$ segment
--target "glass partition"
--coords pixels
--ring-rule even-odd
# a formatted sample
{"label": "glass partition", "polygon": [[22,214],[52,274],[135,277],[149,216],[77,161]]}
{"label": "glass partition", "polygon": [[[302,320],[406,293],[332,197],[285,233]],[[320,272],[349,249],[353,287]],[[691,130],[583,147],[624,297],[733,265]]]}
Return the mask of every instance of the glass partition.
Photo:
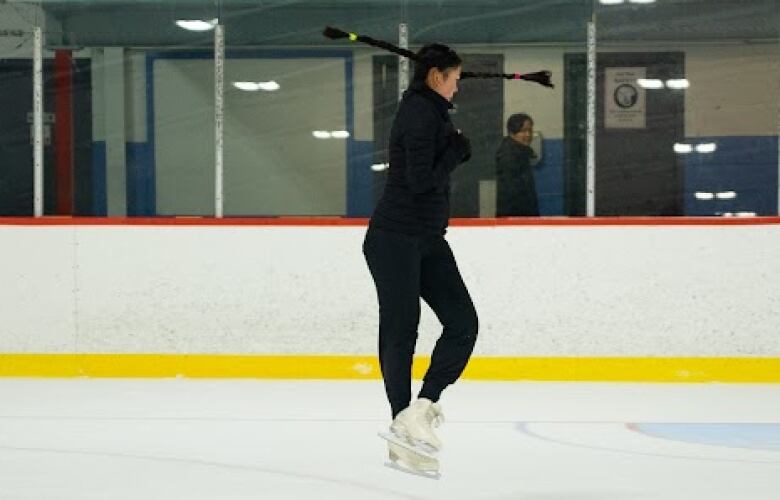
{"label": "glass partition", "polygon": [[[461,0],[345,2],[330,0],[247,2],[121,2],[60,1],[0,4],[6,35],[0,39],[0,88],[4,97],[0,182],[0,215],[33,215],[32,137],[32,31],[36,25],[43,27],[43,214],[117,216],[214,216],[219,205],[226,216],[369,216],[382,192],[387,173],[389,132],[403,86],[404,67],[395,54],[359,43],[324,38],[326,24],[408,47],[412,52],[433,41],[450,45],[464,58],[463,71],[507,74],[551,71],[554,89],[528,81],[499,78],[461,80],[450,118],[471,139],[473,155],[451,175],[451,212],[454,217],[585,216],[592,202],[595,216],[727,215],[778,214],[778,133],[780,117],[779,10],[775,1],[556,0],[549,2],[498,0],[486,4]],[[588,135],[588,23],[595,25],[595,128]],[[215,102],[215,26],[221,22],[225,35],[223,103]],[[215,115],[222,109],[222,171],[219,175]],[[589,183],[588,151],[595,153]]]}
{"label": "glass partition", "polygon": [[[373,1],[358,8],[336,2],[305,2],[226,7],[224,14],[228,44],[225,78],[225,209],[229,215],[324,215],[369,216],[382,192],[388,164],[387,151],[390,129],[399,98],[399,57],[362,44],[327,40],[320,34],[326,23],[399,45],[405,28],[409,48],[414,51],[431,42],[450,44],[464,58],[464,70],[500,73],[552,71],[554,90],[531,82],[495,78],[464,80],[454,100],[453,121],[472,140],[473,158],[454,172],[452,180],[452,215],[456,217],[492,217],[496,214],[499,188],[512,194],[504,203],[503,216],[562,215],[572,212],[577,200],[584,198],[584,186],[567,186],[566,163],[577,169],[586,159],[578,137],[566,137],[566,122],[577,136],[585,119],[584,108],[568,117],[564,111],[567,93],[584,89],[584,68],[565,66],[568,55],[585,53],[586,25],[591,15],[591,4],[576,1],[558,2],[555,10],[535,3],[495,2],[488,8],[468,2],[448,1],[431,4],[405,1]],[[534,121],[534,133],[529,145],[533,151],[527,164],[515,164],[501,187],[496,186],[496,154],[507,132],[507,119],[524,112]],[[523,182],[530,176],[530,188],[517,190],[506,184]],[[569,97],[571,109],[585,105],[575,94]]]}
{"label": "glass partition", "polygon": [[225,96],[225,138],[224,203],[226,216],[369,216],[375,203],[374,166],[375,150],[387,147],[377,140],[375,130],[375,92],[387,85],[397,89],[397,82],[377,72],[377,59],[388,54],[361,43],[326,38],[322,32],[327,25],[397,43],[399,25],[402,21],[402,3],[396,0],[361,3],[315,1],[291,2],[267,2],[262,5],[225,2],[223,17],[226,29]]}
{"label": "glass partition", "polygon": [[672,2],[660,0],[597,0],[596,5],[598,32],[596,162],[595,203],[597,215],[705,215],[720,216],[777,214],[779,68],[778,63],[778,3],[774,0],[733,0]]}
{"label": "glass partition", "polygon": [[214,215],[214,94],[213,31],[217,21],[217,6],[210,2],[87,2],[45,2],[46,29],[45,50],[53,65],[51,71],[55,94],[64,99],[70,93],[69,101],[61,101],[56,110],[57,120],[71,124],[57,129],[71,134],[69,148],[66,139],[57,149],[58,154],[72,158],[55,158],[58,180],[67,177],[66,169],[72,168],[74,213],[81,215],[136,216],[163,215]]}
{"label": "glass partition", "polygon": [[[32,216],[34,203],[33,132],[33,32],[40,19],[40,8],[32,3],[21,5],[6,4],[0,6],[0,30],[4,31],[0,39],[0,120],[0,216]],[[49,154],[51,149],[51,123],[44,123],[44,151]]]}
{"label": "glass partition", "polygon": [[463,71],[508,74],[550,71],[553,89],[534,82],[499,78],[462,80],[454,100],[453,121],[472,141],[472,158],[452,174],[451,215],[458,217],[527,216],[557,216],[580,214],[586,186],[568,183],[567,172],[585,168],[584,128],[586,123],[585,74],[584,57],[587,39],[587,24],[592,14],[590,2],[576,1],[532,2],[503,1],[490,3],[489,7],[475,2],[450,1],[431,5],[413,5],[410,9],[410,37],[415,46],[436,42],[450,43],[464,59]]}

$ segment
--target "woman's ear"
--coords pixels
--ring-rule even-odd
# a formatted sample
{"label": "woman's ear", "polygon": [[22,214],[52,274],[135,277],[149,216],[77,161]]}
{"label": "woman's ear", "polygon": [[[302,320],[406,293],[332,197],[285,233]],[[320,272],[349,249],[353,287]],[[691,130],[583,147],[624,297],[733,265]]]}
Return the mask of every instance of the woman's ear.
{"label": "woman's ear", "polygon": [[433,67],[429,69],[428,76],[428,81],[432,84],[436,86],[438,86],[440,82],[438,73],[437,68]]}

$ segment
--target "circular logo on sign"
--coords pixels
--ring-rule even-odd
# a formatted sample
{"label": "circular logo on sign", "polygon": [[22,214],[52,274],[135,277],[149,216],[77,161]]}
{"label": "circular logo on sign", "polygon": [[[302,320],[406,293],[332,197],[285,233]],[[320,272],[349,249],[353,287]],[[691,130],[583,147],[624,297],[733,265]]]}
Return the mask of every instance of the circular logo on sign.
{"label": "circular logo on sign", "polygon": [[622,84],[617,87],[614,92],[614,100],[616,104],[622,108],[631,108],[637,103],[639,95],[638,92],[634,86],[627,84]]}

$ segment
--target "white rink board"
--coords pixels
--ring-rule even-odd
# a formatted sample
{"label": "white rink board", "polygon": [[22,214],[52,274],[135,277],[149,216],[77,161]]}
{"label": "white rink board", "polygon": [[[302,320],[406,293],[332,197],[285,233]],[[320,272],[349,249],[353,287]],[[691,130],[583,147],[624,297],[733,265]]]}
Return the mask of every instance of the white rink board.
{"label": "white rink board", "polygon": [[[0,246],[5,254],[0,264],[0,353],[60,353],[374,354],[378,321],[376,295],[360,248],[365,228],[358,226],[24,226],[0,226]],[[479,355],[518,356],[780,356],[780,265],[774,249],[780,248],[780,225],[712,226],[497,226],[449,228],[448,237],[480,316],[480,334],[475,353]],[[420,352],[429,352],[440,331],[436,317],[424,306],[420,332]]]}

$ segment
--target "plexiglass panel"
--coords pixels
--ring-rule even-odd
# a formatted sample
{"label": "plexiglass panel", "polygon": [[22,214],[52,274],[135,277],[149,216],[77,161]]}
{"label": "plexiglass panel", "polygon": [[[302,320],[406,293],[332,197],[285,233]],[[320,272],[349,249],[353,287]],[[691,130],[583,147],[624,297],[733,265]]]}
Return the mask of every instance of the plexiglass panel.
{"label": "plexiglass panel", "polygon": [[602,215],[769,215],[777,213],[778,87],[780,72],[778,65],[778,3],[774,0],[615,1],[599,0],[596,5],[598,24],[598,44],[596,213]]}

